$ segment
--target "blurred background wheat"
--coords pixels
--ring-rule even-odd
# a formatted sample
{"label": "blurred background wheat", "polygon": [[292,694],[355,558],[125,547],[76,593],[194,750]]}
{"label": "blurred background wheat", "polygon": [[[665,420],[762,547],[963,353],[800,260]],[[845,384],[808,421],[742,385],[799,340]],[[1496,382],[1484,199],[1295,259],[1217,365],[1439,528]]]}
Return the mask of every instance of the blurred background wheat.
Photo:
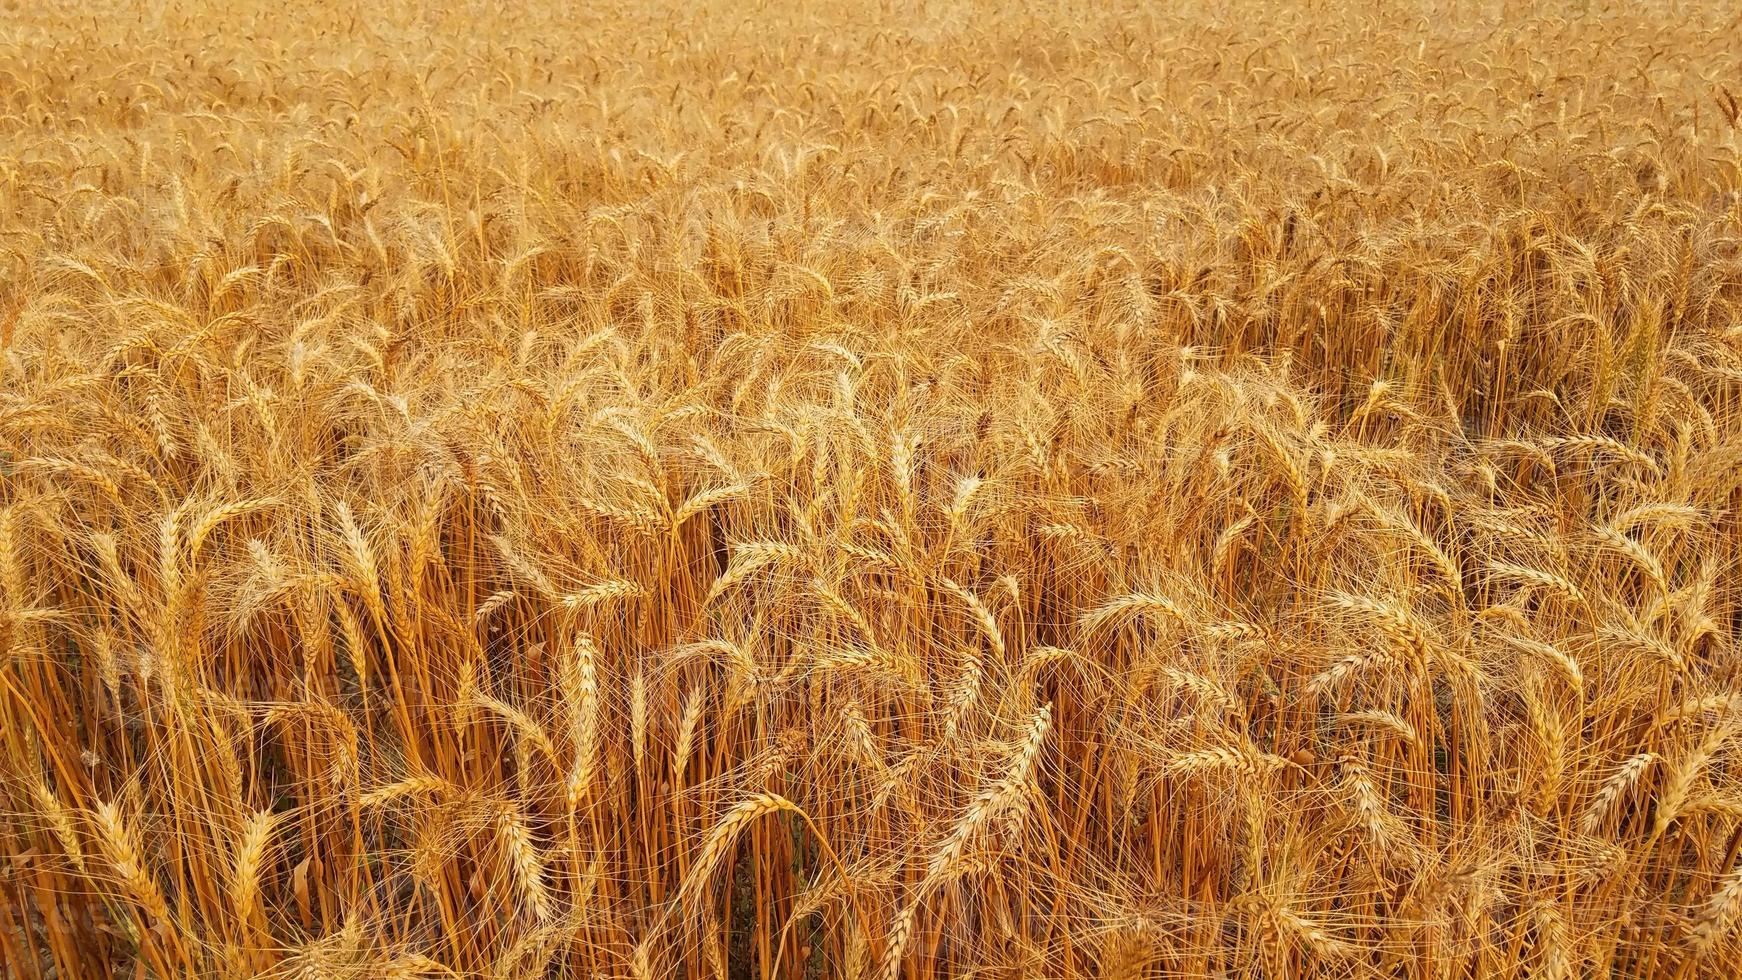
{"label": "blurred background wheat", "polygon": [[8,3],[0,23],[0,956],[6,977],[1151,978],[1721,977],[1742,971],[1742,697],[1737,650],[1742,464],[1742,227],[1738,12],[1728,3],[1211,2],[1206,4],[680,3]]}

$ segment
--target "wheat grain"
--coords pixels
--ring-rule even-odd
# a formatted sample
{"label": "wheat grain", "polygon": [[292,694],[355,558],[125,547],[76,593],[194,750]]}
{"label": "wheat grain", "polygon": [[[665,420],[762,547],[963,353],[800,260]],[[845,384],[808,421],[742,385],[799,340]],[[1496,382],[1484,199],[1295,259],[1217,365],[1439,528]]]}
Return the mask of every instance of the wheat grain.
{"label": "wheat grain", "polygon": [[1713,0],[1560,10],[1428,2],[1057,5],[611,4],[577,17],[553,4],[189,3],[141,14],[117,4],[10,4],[0,30],[0,570],[0,959],[24,976],[965,976],[1496,977],[1737,974],[1736,642],[1742,442],[1735,11]]}

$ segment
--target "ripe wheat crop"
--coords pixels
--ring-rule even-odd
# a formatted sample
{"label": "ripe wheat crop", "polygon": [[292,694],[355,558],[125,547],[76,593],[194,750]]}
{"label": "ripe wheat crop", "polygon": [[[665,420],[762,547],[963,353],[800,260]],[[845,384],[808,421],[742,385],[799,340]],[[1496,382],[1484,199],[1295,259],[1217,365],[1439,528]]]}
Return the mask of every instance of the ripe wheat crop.
{"label": "ripe wheat crop", "polygon": [[25,980],[446,977],[788,980],[1731,977],[1742,971],[1742,15],[1725,1],[1237,0],[1157,4],[607,0],[603,4],[5,0],[0,15],[0,975]]}

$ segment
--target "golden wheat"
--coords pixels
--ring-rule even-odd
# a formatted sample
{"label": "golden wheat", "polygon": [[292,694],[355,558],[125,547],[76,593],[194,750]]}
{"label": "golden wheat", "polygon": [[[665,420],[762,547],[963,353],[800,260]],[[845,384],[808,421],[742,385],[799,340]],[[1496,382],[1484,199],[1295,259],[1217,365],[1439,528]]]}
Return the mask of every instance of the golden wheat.
{"label": "golden wheat", "polygon": [[377,976],[823,978],[1065,977],[1722,977],[1742,973],[1742,127],[1736,9],[1719,1],[1138,3],[548,3],[6,3],[0,37],[0,973],[21,978]]}

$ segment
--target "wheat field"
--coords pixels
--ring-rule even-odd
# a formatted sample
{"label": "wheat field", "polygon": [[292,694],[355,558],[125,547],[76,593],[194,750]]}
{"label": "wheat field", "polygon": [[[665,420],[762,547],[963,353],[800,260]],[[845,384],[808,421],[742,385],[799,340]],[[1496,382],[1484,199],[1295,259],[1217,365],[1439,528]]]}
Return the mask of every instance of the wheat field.
{"label": "wheat field", "polygon": [[458,977],[785,980],[1734,977],[1742,968],[1742,134],[1742,15],[1721,0],[1459,3],[1448,0],[1211,0],[1202,4],[611,0],[607,3],[5,2],[0,31],[0,973],[9,979]]}

